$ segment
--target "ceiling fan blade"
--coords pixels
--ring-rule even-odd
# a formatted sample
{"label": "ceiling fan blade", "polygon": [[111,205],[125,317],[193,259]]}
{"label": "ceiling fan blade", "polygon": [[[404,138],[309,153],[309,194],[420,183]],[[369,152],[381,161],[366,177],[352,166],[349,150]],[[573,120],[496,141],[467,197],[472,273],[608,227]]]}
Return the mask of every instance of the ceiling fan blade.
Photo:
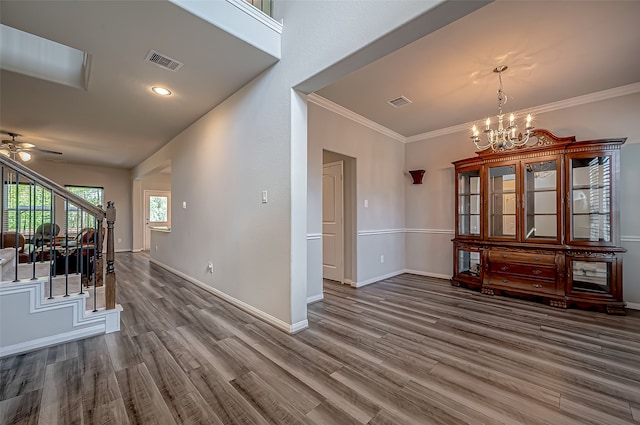
{"label": "ceiling fan blade", "polygon": [[60,155],[62,155],[62,152],[55,151],[33,147],[32,149],[37,151],[49,154]]}
{"label": "ceiling fan blade", "polygon": [[35,147],[35,145],[25,142],[21,142],[23,143],[17,143],[16,146],[19,149],[24,149],[26,150],[31,149]]}

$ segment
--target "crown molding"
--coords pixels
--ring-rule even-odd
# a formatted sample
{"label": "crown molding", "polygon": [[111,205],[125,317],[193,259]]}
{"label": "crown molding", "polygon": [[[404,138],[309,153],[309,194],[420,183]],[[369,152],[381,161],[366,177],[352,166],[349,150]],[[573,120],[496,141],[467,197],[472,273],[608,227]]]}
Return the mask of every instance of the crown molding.
{"label": "crown molding", "polygon": [[[469,130],[475,121],[465,123],[452,126],[407,137],[401,135],[377,123],[314,93],[307,95],[307,100],[312,103],[343,116],[371,129],[403,143],[410,143]],[[559,110],[640,92],[640,82],[575,97],[513,112],[515,114],[523,114],[527,113],[538,114]]]}
{"label": "crown molding", "polygon": [[306,96],[308,101],[325,109],[338,114],[353,121],[402,143],[406,143],[407,138],[377,123],[354,112],[327,99],[314,93],[312,93]]}
{"label": "crown molding", "polygon": [[567,108],[595,102],[640,92],[640,82],[627,85],[575,97],[535,107],[520,111],[521,113],[528,112],[534,114],[538,114]]}
{"label": "crown molding", "polygon": [[[563,109],[613,98],[640,92],[640,82],[592,93],[542,105],[512,112],[517,115],[530,113],[534,115]],[[414,142],[469,130],[475,122],[470,122],[411,136],[406,138],[406,143]]]}

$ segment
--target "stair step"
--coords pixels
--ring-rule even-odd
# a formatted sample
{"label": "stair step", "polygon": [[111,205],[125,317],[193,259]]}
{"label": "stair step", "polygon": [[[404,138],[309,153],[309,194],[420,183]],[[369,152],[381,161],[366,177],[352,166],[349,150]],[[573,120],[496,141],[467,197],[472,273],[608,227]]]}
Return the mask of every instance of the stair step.
{"label": "stair step", "polygon": [[[98,287],[94,289],[92,281],[89,287],[83,287],[80,274],[59,275],[51,278],[51,285],[49,282],[49,276],[51,268],[49,262],[35,262],[36,279],[45,279],[44,294],[45,299],[50,298],[50,287],[54,297],[79,294],[81,291],[89,294],[86,304],[87,311],[91,311],[105,307],[104,287]],[[32,280],[34,274],[33,269],[34,263],[23,263],[18,266],[18,281]],[[1,283],[11,283],[15,281],[15,269],[13,264],[7,263],[3,271]],[[94,293],[97,301],[94,306]]]}

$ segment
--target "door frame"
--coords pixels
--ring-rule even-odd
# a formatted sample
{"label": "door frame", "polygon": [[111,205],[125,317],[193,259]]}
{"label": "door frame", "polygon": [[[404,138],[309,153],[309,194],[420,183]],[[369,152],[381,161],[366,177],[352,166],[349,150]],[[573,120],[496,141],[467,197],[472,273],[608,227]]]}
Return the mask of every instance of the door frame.
{"label": "door frame", "polygon": [[171,191],[155,190],[143,190],[143,212],[142,216],[143,230],[143,250],[146,251],[150,250],[150,233],[151,231],[149,227],[149,196],[166,196],[168,199],[168,208],[167,215],[168,221],[166,222],[170,227],[171,219]]}

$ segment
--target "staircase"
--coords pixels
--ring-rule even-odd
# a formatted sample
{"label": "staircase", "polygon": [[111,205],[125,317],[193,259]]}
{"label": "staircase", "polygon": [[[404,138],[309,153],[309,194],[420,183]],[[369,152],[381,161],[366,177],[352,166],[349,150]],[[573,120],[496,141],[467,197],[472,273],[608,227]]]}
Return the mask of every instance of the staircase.
{"label": "staircase", "polygon": [[[4,183],[0,196],[2,237],[0,249],[0,357],[28,351],[55,344],[119,330],[121,306],[115,304],[116,280],[114,261],[113,231],[115,220],[115,207],[110,201],[106,210],[88,202],[10,158],[0,155],[1,176]],[[106,272],[103,266],[103,244],[106,223]],[[46,235],[42,229],[54,232],[60,226],[62,232]]]}

